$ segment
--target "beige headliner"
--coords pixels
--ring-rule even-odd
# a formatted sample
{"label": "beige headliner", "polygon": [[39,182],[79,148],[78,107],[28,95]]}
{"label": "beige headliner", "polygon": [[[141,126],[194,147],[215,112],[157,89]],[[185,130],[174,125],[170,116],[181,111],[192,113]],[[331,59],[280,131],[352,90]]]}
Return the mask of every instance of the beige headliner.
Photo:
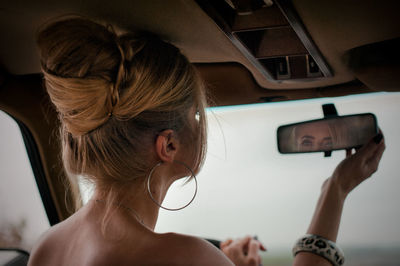
{"label": "beige headliner", "polygon": [[344,58],[345,52],[354,47],[400,36],[399,30],[397,1],[317,0],[295,0],[294,4],[305,25],[312,37],[334,72],[334,77],[321,81],[286,84],[279,84],[266,80],[231,43],[224,34],[193,0],[149,0],[143,1],[67,0],[59,1],[41,0],[35,1],[15,0],[0,4],[0,61],[11,74],[19,74],[36,73],[40,71],[34,43],[34,37],[36,28],[51,17],[67,13],[78,13],[112,22],[129,29],[139,28],[156,32],[180,47],[192,62],[238,62],[244,65],[249,69],[260,86],[272,89],[303,88],[318,87],[333,85],[350,81],[355,78],[346,66]]}

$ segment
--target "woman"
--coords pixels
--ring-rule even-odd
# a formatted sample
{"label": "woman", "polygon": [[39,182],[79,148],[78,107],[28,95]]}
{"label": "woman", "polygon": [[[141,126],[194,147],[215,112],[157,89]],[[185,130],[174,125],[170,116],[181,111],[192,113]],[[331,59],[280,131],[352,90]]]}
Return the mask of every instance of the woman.
{"label": "woman", "polygon": [[[63,149],[63,161],[68,172],[84,176],[95,184],[95,193],[88,203],[68,219],[51,228],[42,238],[32,252],[29,265],[205,265],[260,265],[259,249],[264,249],[261,243],[249,237],[233,241],[227,240],[221,244],[221,251],[199,238],[172,233],[158,234],[153,231],[156,223],[160,206],[170,185],[176,180],[185,176],[197,174],[203,161],[206,142],[204,109],[205,105],[204,88],[194,68],[177,48],[148,33],[115,33],[111,28],[80,17],[60,20],[47,25],[38,33],[38,43],[47,90],[59,114]],[[376,170],[385,146],[381,135],[353,155],[349,152],[347,157],[323,185],[321,196],[309,229],[307,241],[318,235],[324,243],[333,243],[336,239],[343,203],[349,192]],[[311,253],[299,244],[296,250],[295,265],[330,265],[329,258]]]}

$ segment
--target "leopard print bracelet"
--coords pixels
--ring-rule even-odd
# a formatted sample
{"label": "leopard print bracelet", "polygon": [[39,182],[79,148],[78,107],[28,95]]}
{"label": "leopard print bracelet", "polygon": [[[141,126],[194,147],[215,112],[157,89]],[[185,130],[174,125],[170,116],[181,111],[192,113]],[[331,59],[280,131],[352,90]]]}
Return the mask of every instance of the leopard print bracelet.
{"label": "leopard print bracelet", "polygon": [[307,234],[299,239],[294,246],[292,251],[294,257],[300,252],[310,252],[315,254],[321,256],[329,261],[334,266],[340,266],[344,264],[344,254],[342,250],[333,242],[317,235]]}

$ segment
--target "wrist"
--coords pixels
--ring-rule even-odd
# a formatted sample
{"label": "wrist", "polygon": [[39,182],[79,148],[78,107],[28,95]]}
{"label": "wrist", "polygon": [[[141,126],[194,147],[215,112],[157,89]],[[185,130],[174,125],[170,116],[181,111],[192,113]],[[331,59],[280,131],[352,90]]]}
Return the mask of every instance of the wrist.
{"label": "wrist", "polygon": [[339,179],[334,176],[329,177],[324,183],[322,187],[322,191],[331,195],[334,195],[340,201],[344,202],[347,197],[347,195],[350,193],[345,189],[343,188],[338,180]]}
{"label": "wrist", "polygon": [[315,212],[309,227],[306,233],[320,236],[329,240],[335,242],[337,237],[340,221],[343,206],[347,194],[343,192],[343,191],[338,183],[334,178],[330,177],[324,183],[322,187],[321,192],[316,208]]}

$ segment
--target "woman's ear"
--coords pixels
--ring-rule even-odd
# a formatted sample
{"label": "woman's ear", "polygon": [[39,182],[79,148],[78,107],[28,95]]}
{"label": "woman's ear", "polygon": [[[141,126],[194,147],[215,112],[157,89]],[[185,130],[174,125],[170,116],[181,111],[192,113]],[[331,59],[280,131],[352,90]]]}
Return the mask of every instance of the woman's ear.
{"label": "woman's ear", "polygon": [[169,129],[165,130],[158,134],[155,144],[155,150],[158,157],[162,162],[168,162],[172,163],[179,149],[179,142],[177,138],[175,137],[175,133],[173,130]]}

